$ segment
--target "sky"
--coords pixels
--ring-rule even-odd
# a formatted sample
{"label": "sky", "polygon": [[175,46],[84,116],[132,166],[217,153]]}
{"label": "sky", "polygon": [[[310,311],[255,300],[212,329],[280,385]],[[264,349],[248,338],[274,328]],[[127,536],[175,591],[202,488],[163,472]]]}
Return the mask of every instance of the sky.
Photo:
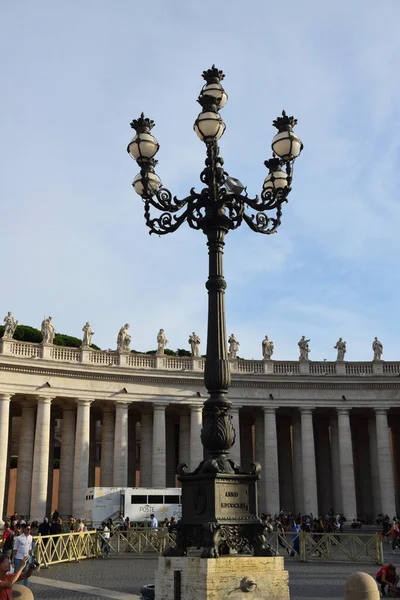
{"label": "sky", "polygon": [[202,354],[206,345],[207,299],[205,285],[208,263],[205,235],[183,224],[176,233],[161,237],[149,235],[143,216],[143,204],[130,185],[139,170],[125,150],[133,134],[129,124],[143,112],[156,122],[153,132],[160,144],[157,171],[166,187],[182,199],[193,186],[201,190],[199,176],[204,164],[205,148],[192,129],[200,108],[196,101],[204,81],[200,74],[214,63],[226,76],[223,83],[230,99],[221,113],[227,128],[219,143],[226,170],[245,184],[251,197],[260,192],[267,172],[262,162],[271,157],[272,121],[284,109],[299,120],[296,130],[305,147],[296,163],[292,189],[277,235],[257,235],[244,224],[226,237],[225,258],[227,334],[233,333],[240,342],[240,357],[261,359],[261,341],[266,334],[275,342],[275,360],[297,360],[300,336],[310,338],[311,360],[335,360],[334,346],[339,336],[347,340],[347,360],[371,360],[374,335],[384,343],[384,360],[399,360],[400,238],[400,179],[399,42],[400,2],[396,0],[335,0],[288,0],[283,4],[265,0],[176,1],[88,0],[57,2],[49,0],[4,0],[0,5],[1,94],[0,99],[0,185],[2,278],[0,300],[0,322],[9,309],[20,323],[40,328],[44,315],[52,315],[56,331],[81,337],[83,324],[89,320],[95,333],[93,342],[104,349],[115,348],[118,329],[125,323],[131,324],[132,348],[143,351],[155,348],[158,329],[164,328],[171,349],[186,348],[192,330],[200,336]]}

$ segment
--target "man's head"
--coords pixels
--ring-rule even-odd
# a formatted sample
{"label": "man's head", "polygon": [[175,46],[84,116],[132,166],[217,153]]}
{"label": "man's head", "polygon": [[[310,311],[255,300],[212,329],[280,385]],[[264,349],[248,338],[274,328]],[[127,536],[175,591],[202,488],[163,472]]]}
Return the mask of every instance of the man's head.
{"label": "man's head", "polygon": [[154,514],[151,514],[150,517],[152,520],[154,518]]}
{"label": "man's head", "polygon": [[31,529],[31,528],[30,524],[26,523],[25,522],[22,526],[22,530],[23,532],[26,536],[30,535]]}

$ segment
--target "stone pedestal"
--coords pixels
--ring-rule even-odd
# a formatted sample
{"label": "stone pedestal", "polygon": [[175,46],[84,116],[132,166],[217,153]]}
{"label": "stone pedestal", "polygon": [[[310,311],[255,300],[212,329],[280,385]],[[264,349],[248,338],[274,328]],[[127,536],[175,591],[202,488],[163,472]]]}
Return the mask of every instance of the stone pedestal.
{"label": "stone pedestal", "polygon": [[196,598],[204,600],[266,600],[289,600],[288,572],[284,570],[284,562],[283,557],[224,556],[217,559],[203,559],[199,557],[159,557],[156,575],[155,600],[192,600]]}

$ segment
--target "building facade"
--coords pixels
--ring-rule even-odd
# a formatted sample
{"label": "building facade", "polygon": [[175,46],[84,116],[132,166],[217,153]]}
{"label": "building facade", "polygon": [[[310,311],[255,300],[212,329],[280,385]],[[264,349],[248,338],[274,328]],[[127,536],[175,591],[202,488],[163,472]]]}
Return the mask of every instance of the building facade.
{"label": "building facade", "polygon": [[[172,487],[178,484],[175,473],[177,464],[184,462],[193,470],[204,457],[200,437],[203,403],[207,396],[203,383],[204,359],[143,355],[126,352],[99,351],[0,339],[0,514],[5,515],[8,501],[11,455],[19,456],[15,495],[15,511],[31,519],[41,520],[51,509],[54,455],[60,457],[58,508],[61,515],[83,516],[85,488],[94,485],[96,463],[100,468],[100,485],[107,486]],[[232,359],[231,364],[232,380],[229,394],[236,437],[230,456],[246,470],[254,460],[262,464],[262,472],[259,487],[259,512],[277,513],[281,508],[303,514],[324,515],[331,508],[351,519],[357,516],[371,522],[380,512],[392,517],[400,511],[400,363],[377,360],[370,362],[262,361]]]}

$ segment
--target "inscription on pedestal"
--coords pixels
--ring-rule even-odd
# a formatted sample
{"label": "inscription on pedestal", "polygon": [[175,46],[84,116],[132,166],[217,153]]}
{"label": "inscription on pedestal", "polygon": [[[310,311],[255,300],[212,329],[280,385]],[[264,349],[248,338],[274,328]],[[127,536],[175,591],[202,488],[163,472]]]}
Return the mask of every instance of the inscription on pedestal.
{"label": "inscription on pedestal", "polygon": [[217,510],[220,516],[225,518],[228,517],[236,517],[248,516],[249,512],[249,494],[247,485],[240,484],[234,485],[231,484],[227,485],[218,485],[217,488],[218,494],[216,500]]}

